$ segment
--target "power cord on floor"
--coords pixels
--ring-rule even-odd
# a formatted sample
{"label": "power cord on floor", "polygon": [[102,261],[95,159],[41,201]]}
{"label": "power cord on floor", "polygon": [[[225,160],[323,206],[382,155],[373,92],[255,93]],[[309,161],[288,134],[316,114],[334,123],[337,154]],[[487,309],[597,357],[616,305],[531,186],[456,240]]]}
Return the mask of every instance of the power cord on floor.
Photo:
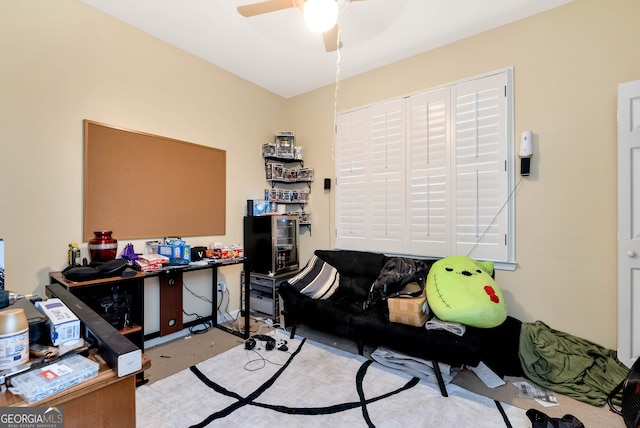
{"label": "power cord on floor", "polygon": [[[188,328],[191,334],[201,334],[205,333],[210,330],[213,326],[212,320],[208,320],[204,317],[196,313],[188,313],[183,309],[184,315],[189,316],[195,316],[196,318],[194,321],[200,320],[201,322]],[[204,327],[197,328],[198,325],[202,325]]]}
{"label": "power cord on floor", "polygon": [[[213,326],[213,322],[211,320],[207,320],[202,316],[196,313],[188,313],[183,309],[183,314],[189,317],[195,316],[195,321],[202,321],[191,327],[190,326],[189,330],[191,334],[201,334],[205,333],[210,330]],[[183,281],[183,287],[190,293],[198,299],[211,303],[213,302],[205,296],[199,295],[194,292]],[[201,328],[197,328],[198,324],[203,326]]]}
{"label": "power cord on floor", "polygon": [[[219,292],[222,298],[218,299],[219,303],[216,311],[226,319],[225,324],[228,329],[234,330],[244,335],[244,329],[241,323],[240,310],[235,317],[231,315],[228,311],[228,307],[230,299],[230,295],[228,289],[224,290],[226,291],[218,290],[218,294]],[[227,297],[226,302],[224,309],[220,309],[225,299],[225,295]],[[255,333],[255,331],[250,330],[249,333]]]}

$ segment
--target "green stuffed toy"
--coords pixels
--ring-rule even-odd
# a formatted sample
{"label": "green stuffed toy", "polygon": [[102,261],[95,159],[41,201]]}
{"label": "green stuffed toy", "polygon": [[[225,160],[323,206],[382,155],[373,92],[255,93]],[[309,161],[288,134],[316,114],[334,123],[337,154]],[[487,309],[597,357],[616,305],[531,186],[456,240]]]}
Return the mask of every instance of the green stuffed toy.
{"label": "green stuffed toy", "polygon": [[426,282],[426,289],[427,301],[434,314],[442,321],[455,322],[481,328],[490,328],[498,326],[506,320],[507,310],[502,293],[491,276],[493,272],[493,263],[477,261],[468,257],[460,256],[449,256],[434,263],[429,271]]}

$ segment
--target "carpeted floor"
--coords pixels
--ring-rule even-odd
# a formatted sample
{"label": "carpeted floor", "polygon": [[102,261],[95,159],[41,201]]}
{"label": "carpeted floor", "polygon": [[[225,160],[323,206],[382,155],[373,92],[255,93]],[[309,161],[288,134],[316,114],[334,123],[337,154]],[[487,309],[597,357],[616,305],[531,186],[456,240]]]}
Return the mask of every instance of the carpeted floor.
{"label": "carpeted floor", "polygon": [[[456,377],[452,383],[464,389],[525,410],[532,408],[540,410],[552,417],[560,418],[567,414],[574,415],[583,422],[586,428],[625,428],[622,418],[609,410],[607,406],[595,407],[556,393],[559,405],[546,408],[531,399],[518,397],[517,389],[512,383],[526,380],[519,378],[506,378],[506,385],[492,389],[487,388],[470,370],[463,370]],[[151,358],[151,368],[144,373],[150,384],[183,370],[244,343],[243,339],[218,329],[213,329],[203,334],[195,334],[144,350],[145,354]],[[297,335],[352,353],[358,353],[354,343],[301,326],[297,331]],[[252,324],[252,333],[267,333],[266,327],[257,322]],[[365,357],[369,356],[373,349],[365,347]]]}
{"label": "carpeted floor", "polygon": [[384,367],[363,357],[303,338],[293,339],[281,332],[275,332],[267,337],[276,340],[280,348],[276,350],[265,349],[265,343],[258,339],[256,349],[248,350],[240,345],[169,377],[138,388],[136,392],[137,426],[141,428],[186,427],[243,427],[276,426],[285,428],[338,426],[353,427],[403,427],[407,426],[492,428],[506,426],[503,419],[509,420],[513,428],[528,428],[529,422],[523,410],[506,404],[497,404],[492,400],[454,385],[447,386],[449,397],[443,397],[437,388],[410,376]]}

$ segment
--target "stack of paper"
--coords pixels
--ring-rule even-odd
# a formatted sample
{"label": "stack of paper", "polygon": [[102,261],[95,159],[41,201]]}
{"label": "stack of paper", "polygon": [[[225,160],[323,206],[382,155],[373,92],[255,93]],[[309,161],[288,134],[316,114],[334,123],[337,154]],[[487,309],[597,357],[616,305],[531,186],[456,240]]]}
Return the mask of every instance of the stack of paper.
{"label": "stack of paper", "polygon": [[146,271],[155,270],[161,269],[165,264],[169,263],[169,257],[159,254],[146,254],[144,255],[139,255],[136,261],[142,271]]}

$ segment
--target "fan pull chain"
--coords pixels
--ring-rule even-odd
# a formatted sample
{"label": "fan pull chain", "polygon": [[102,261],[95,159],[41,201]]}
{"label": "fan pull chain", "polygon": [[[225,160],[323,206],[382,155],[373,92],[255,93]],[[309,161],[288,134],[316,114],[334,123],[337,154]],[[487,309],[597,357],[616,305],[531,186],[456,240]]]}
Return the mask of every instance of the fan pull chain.
{"label": "fan pull chain", "polygon": [[338,35],[336,39],[336,50],[337,54],[336,65],[336,74],[334,96],[334,109],[333,113],[334,131],[332,142],[332,151],[331,149],[332,156],[332,160],[335,161],[335,139],[337,132],[337,111],[338,95],[340,76],[340,67],[341,55],[339,47],[340,47],[340,35],[342,31],[338,30]]}

